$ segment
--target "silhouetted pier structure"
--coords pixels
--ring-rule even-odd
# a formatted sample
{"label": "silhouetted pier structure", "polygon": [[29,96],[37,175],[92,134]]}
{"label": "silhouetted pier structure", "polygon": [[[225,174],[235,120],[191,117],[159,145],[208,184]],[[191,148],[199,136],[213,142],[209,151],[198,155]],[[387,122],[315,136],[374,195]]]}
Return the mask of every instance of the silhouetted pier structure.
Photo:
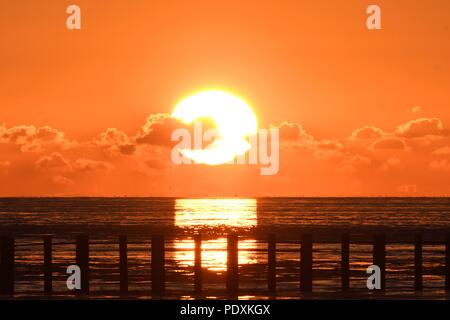
{"label": "silhouetted pier structure", "polygon": [[[375,234],[371,236],[371,241],[352,240],[351,234],[344,233],[335,241],[320,241],[320,243],[329,243],[340,244],[340,291],[345,292],[351,291],[350,244],[371,244],[373,249],[373,264],[379,266],[381,273],[381,281],[382,291],[389,290],[386,286],[386,245],[400,243],[414,245],[414,282],[413,289],[417,291],[423,290],[423,246],[431,243],[445,246],[444,287],[446,292],[450,292],[450,233],[441,241],[425,242],[421,234],[415,234],[413,242],[398,242],[386,241],[386,234]],[[158,298],[171,293],[166,290],[166,236],[159,234],[151,236],[151,278],[151,291],[149,295]],[[314,245],[314,238],[311,233],[301,233],[297,241],[299,261],[298,288],[299,294],[314,292],[313,283],[316,264],[313,259]],[[0,296],[6,297],[15,295],[15,281],[16,275],[15,264],[15,236],[8,235],[0,237]],[[233,233],[228,235],[226,250],[227,257],[224,296],[231,297],[236,297],[240,294],[239,281],[239,236]],[[90,237],[86,233],[75,236],[76,251],[75,251],[76,263],[81,269],[81,290],[75,290],[75,297],[85,297],[90,295]],[[279,292],[277,285],[277,246],[279,242],[276,234],[269,234],[261,239],[267,244],[266,250],[267,260],[266,275],[267,279],[265,288],[254,294],[261,295],[276,296]],[[43,296],[48,297],[53,294],[54,268],[53,256],[55,251],[53,244],[53,236],[47,234],[42,237],[43,253]],[[128,296],[129,292],[128,235],[118,235],[119,262],[117,267],[119,275],[119,281],[117,289],[117,296]],[[193,281],[192,297],[203,297],[208,294],[204,287],[204,269],[202,265],[202,236],[195,234],[192,238],[194,242]]]}

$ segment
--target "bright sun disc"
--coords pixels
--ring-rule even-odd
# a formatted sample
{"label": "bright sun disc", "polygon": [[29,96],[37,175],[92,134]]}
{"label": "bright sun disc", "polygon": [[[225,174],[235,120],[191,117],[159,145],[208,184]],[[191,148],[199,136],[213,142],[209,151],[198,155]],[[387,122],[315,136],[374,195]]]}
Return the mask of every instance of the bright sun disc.
{"label": "bright sun disc", "polygon": [[212,143],[202,150],[195,150],[185,149],[179,150],[182,154],[196,162],[212,165],[222,164],[233,160],[236,156],[241,155],[251,149],[246,137],[257,133],[257,123],[255,115],[249,105],[241,99],[222,91],[205,91],[200,93],[193,95],[181,101],[175,108],[171,116],[187,124],[188,124],[200,118],[208,118],[212,119],[216,126],[217,131],[220,138],[215,139]]}

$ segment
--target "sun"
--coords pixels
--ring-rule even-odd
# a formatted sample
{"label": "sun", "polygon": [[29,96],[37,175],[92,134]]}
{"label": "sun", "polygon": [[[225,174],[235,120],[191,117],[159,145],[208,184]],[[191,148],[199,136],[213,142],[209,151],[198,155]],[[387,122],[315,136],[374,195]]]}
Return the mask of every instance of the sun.
{"label": "sun", "polygon": [[179,150],[182,154],[198,163],[213,165],[223,164],[232,161],[238,156],[243,154],[250,149],[250,145],[248,141],[248,136],[256,134],[257,130],[257,122],[255,114],[249,105],[242,99],[223,91],[215,90],[203,91],[188,97],[179,102],[172,113],[172,117],[179,120],[185,124],[189,124],[200,118],[208,118],[212,120],[216,126],[217,136],[215,140],[202,150],[183,149]]}

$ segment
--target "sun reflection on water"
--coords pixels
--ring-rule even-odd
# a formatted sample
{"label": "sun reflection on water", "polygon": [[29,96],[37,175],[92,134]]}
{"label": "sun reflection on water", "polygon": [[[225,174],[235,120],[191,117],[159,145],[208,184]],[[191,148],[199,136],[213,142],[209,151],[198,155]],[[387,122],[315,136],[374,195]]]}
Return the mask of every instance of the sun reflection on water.
{"label": "sun reflection on water", "polygon": [[247,228],[256,226],[257,221],[256,216],[256,199],[177,199],[175,205],[175,225],[182,228],[189,227],[189,228],[201,226],[204,227],[222,227],[227,228],[231,227],[242,228]]}
{"label": "sun reflection on water", "polygon": [[[237,232],[255,227],[257,223],[256,214],[256,199],[177,199],[175,205],[175,223],[176,227],[195,230],[212,228],[221,230],[232,229]],[[227,241],[225,237],[221,237],[216,239],[202,241],[202,267],[214,272],[219,272],[226,271],[227,257]],[[181,265],[190,266],[194,266],[194,251],[195,245],[193,239],[184,239],[175,241],[175,260]],[[256,259],[251,253],[256,247],[256,240],[239,240],[239,264],[246,264],[255,263]]]}

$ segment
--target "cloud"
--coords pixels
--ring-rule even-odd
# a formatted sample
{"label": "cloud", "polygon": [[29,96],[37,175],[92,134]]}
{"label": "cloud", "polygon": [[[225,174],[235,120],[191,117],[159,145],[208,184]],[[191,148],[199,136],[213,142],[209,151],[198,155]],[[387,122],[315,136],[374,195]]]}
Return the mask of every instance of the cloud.
{"label": "cloud", "polygon": [[344,155],[342,152],[335,150],[319,150],[321,149],[314,151],[313,156],[315,158],[319,160],[325,160],[340,159],[344,157]]}
{"label": "cloud", "polygon": [[6,160],[2,160],[1,162],[0,160],[0,168],[5,168],[10,166],[11,164],[11,162]]}
{"label": "cloud", "polygon": [[372,149],[382,149],[401,150],[407,150],[409,149],[406,144],[404,140],[396,138],[384,138],[374,142],[372,145]]}
{"label": "cloud", "polygon": [[21,125],[9,128],[8,129],[3,124],[0,130],[0,143],[8,143],[20,146],[20,150],[23,152],[37,152],[44,151],[48,148],[55,147],[63,149],[67,149],[77,144],[76,142],[67,140],[63,132],[48,126],[37,128],[31,125]]}
{"label": "cloud", "polygon": [[354,174],[360,169],[368,166],[372,163],[371,159],[365,156],[359,154],[355,154],[348,152],[343,152],[339,150],[327,150],[319,149],[313,152],[313,157],[318,160],[327,161],[334,167],[336,172],[346,174]]}
{"label": "cloud", "polygon": [[410,184],[408,185],[403,185],[397,188],[397,190],[403,193],[417,193],[418,189],[417,185],[415,184]]}
{"label": "cloud", "polygon": [[343,157],[339,162],[337,166],[336,171],[341,173],[348,174],[355,174],[358,170],[358,168],[362,168],[361,167],[370,165],[372,161],[371,159],[358,154],[350,155],[352,154],[343,154]]}
{"label": "cloud", "polygon": [[171,137],[172,133],[175,129],[183,127],[183,124],[177,120],[170,117],[170,114],[164,113],[160,113],[156,114],[153,114],[148,117],[145,124],[141,127],[141,132],[137,134],[136,139],[137,144],[148,144],[153,145],[164,146],[168,147],[172,144]]}
{"label": "cloud", "polygon": [[337,141],[333,140],[324,139],[316,142],[315,146],[317,149],[326,150],[342,150],[344,147],[345,146],[341,143]]}
{"label": "cloud", "polygon": [[418,113],[423,109],[419,106],[415,106],[411,108],[410,111],[410,112],[414,113]]}
{"label": "cloud", "polygon": [[450,171],[450,162],[447,160],[437,160],[435,161],[431,161],[429,165],[431,169],[435,170]]}
{"label": "cloud", "polygon": [[148,159],[141,162],[146,165],[148,168],[155,169],[160,170],[158,169],[163,169],[165,166],[164,162],[156,158],[151,158],[153,159]]}
{"label": "cloud", "polygon": [[446,146],[441,148],[440,148],[433,151],[432,154],[439,155],[450,155],[450,146]]}
{"label": "cloud", "polygon": [[107,149],[110,154],[113,155],[119,154],[130,155],[134,153],[137,147],[130,141],[131,139],[123,132],[115,128],[108,128],[107,130],[96,137],[92,141],[92,143],[97,146]]}
{"label": "cloud", "polygon": [[314,150],[313,154],[314,158],[321,160],[327,160],[345,157],[345,155],[340,151],[345,147],[340,142],[332,140],[325,140],[319,140],[321,141],[310,142],[310,146],[312,150]]}
{"label": "cloud", "polygon": [[364,127],[356,130],[352,132],[351,137],[351,138],[356,139],[370,140],[371,139],[379,139],[386,135],[386,134],[383,130],[373,126],[366,126]]}
{"label": "cloud", "polygon": [[[437,178],[444,176],[443,172],[450,172],[450,146],[444,137],[446,130],[438,118],[423,118],[410,121],[390,131],[367,125],[355,130],[345,138],[326,137],[320,140],[315,138],[299,123],[284,121],[279,124],[280,134],[281,149],[280,154],[280,176],[271,181],[275,187],[263,188],[258,176],[253,176],[252,167],[239,167],[248,171],[249,190],[261,188],[262,192],[285,194],[317,194],[332,195],[336,192],[345,195],[357,192],[364,194],[382,194],[402,195],[406,193],[416,193],[419,184],[421,194],[443,194],[449,187]],[[215,179],[217,183],[225,185],[226,178],[235,169],[228,166],[218,168],[174,166],[170,162],[170,149],[154,146],[168,146],[172,144],[170,137],[174,129],[181,128],[192,130],[192,126],[187,126],[171,118],[168,113],[151,114],[136,135],[130,136],[116,128],[109,128],[81,143],[69,141],[61,131],[49,127],[19,126],[8,128],[0,123],[0,149],[2,153],[0,164],[0,176],[9,180],[5,184],[14,184],[21,173],[16,169],[24,168],[24,172],[37,183],[29,187],[31,194],[54,192],[55,185],[64,186],[73,194],[99,194],[97,190],[84,175],[88,172],[106,194],[141,194],[148,192],[153,194],[166,193],[172,195],[174,185],[186,186],[186,182],[196,181],[213,193],[207,172],[228,173]],[[407,177],[421,177],[420,171],[432,178],[414,181],[417,185],[400,179]],[[287,176],[290,180],[289,186],[281,183]],[[349,191],[353,185],[358,185],[358,191]],[[11,160],[15,170],[7,169],[12,163],[6,160]],[[133,155],[128,157],[115,157],[118,155]],[[399,153],[408,149],[415,152]],[[15,192],[22,192],[17,186]]]}
{"label": "cloud", "polygon": [[139,162],[134,168],[134,170],[135,170],[146,175],[151,176],[161,175],[161,174],[166,167],[166,163],[161,160],[157,158],[150,158]]}
{"label": "cloud", "polygon": [[108,171],[113,169],[113,165],[107,162],[103,161],[99,161],[83,158],[78,158],[73,164],[74,169],[81,171],[85,171],[104,170],[108,170]]}
{"label": "cloud", "polygon": [[395,133],[396,135],[408,138],[419,138],[429,136],[445,136],[449,134],[449,130],[445,129],[443,125],[441,120],[437,118],[419,118],[421,119],[412,120],[408,122],[397,127]]}
{"label": "cloud", "polygon": [[55,152],[47,156],[44,156],[40,158],[36,161],[36,167],[41,170],[65,171],[70,171],[72,170],[72,166],[70,165],[69,161],[64,158],[64,156],[59,153]]}
{"label": "cloud", "polygon": [[314,137],[306,132],[300,124],[287,122],[286,121],[281,123],[278,127],[279,129],[279,133],[280,143],[294,143],[298,145],[311,145],[314,141]]}
{"label": "cloud", "polygon": [[387,161],[380,166],[380,170],[385,171],[387,171],[391,169],[400,167],[401,166],[401,162],[400,159],[396,158],[389,158]]}
{"label": "cloud", "polygon": [[11,162],[6,160],[1,160],[0,163],[0,173],[5,173],[7,172],[9,167],[11,166]]}
{"label": "cloud", "polygon": [[84,158],[80,158],[72,162],[68,160],[62,155],[59,153],[55,152],[47,156],[43,156],[36,161],[36,168],[45,171],[69,172],[80,171],[106,170],[110,170],[114,167],[111,164],[103,161],[98,161]]}
{"label": "cloud", "polygon": [[52,178],[53,182],[59,185],[68,186],[72,186],[76,183],[74,181],[66,177],[59,175],[55,176]]}
{"label": "cloud", "polygon": [[342,161],[346,164],[359,165],[370,165],[372,162],[373,161],[369,158],[358,154],[353,154],[355,155],[346,155],[344,160]]}

